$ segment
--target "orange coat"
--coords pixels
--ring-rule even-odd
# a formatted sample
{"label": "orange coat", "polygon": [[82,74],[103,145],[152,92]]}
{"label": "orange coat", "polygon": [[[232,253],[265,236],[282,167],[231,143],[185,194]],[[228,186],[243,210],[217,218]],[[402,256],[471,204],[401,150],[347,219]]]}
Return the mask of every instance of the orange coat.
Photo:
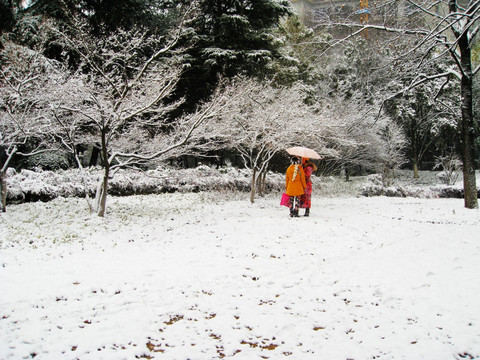
{"label": "orange coat", "polygon": [[[288,168],[286,172],[286,194],[290,196],[299,196],[304,194],[304,190],[307,186],[305,178],[305,174],[303,169],[301,165],[295,165],[291,164]],[[298,166],[298,171],[294,181],[292,181],[293,175],[295,170],[295,166]]]}

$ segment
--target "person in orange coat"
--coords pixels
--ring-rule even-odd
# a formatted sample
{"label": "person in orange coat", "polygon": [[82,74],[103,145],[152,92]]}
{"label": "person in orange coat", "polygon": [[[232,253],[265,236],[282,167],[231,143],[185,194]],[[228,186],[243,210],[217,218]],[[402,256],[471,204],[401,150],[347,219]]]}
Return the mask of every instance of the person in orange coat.
{"label": "person in orange coat", "polygon": [[289,206],[290,210],[290,217],[298,217],[299,205],[299,197],[304,194],[307,185],[306,183],[304,170],[300,163],[301,163],[301,159],[297,157],[293,157],[291,161],[291,165],[287,168],[286,175],[286,185],[285,192],[290,198]]}

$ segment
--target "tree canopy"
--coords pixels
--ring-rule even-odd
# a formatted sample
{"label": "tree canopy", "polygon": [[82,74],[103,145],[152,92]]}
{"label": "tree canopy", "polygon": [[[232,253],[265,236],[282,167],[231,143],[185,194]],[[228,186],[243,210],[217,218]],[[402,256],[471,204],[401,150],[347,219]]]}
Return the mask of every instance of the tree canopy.
{"label": "tree canopy", "polygon": [[274,60],[282,56],[280,50],[281,44],[274,34],[274,27],[279,24],[283,17],[291,14],[290,4],[288,0],[226,0],[200,0],[187,23],[191,30],[184,40],[191,45],[187,51],[184,62],[186,68],[178,84],[177,93],[178,97],[186,96],[188,104],[194,104],[200,100],[207,98],[215,88],[220,76],[231,77],[240,74],[250,76],[264,77],[270,72]]}

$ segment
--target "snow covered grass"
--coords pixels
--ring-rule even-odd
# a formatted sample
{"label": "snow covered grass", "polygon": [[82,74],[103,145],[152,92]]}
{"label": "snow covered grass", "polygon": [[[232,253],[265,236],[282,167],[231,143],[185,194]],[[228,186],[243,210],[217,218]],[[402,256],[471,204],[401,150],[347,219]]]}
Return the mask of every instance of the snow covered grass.
{"label": "snow covered grass", "polygon": [[311,218],[290,219],[287,209],[279,206],[280,192],[250,204],[244,194],[227,195],[219,192],[180,193],[108,198],[108,214],[104,219],[88,214],[84,200],[76,198],[58,198],[52,201],[12,205],[0,217],[0,359],[7,359],[221,359],[409,359],[455,360],[480,358],[480,283],[477,278],[480,271],[480,210],[466,210],[461,199],[449,199],[325,197],[318,191],[314,194]]}

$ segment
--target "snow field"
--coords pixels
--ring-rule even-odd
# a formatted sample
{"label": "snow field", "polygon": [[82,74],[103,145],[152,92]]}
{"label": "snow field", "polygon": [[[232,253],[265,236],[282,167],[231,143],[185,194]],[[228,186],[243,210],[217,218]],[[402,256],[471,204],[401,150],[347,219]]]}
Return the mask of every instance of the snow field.
{"label": "snow field", "polygon": [[480,212],[464,209],[462,199],[332,198],[314,197],[311,218],[290,219],[287,209],[278,205],[280,196],[259,199],[254,203],[217,193],[171,194],[109,198],[108,215],[103,219],[87,213],[85,200],[59,198],[47,203],[12,205],[0,217],[0,359],[133,359],[137,358],[182,359],[377,359],[457,359],[480,358],[480,284],[477,277],[480,272]]}

